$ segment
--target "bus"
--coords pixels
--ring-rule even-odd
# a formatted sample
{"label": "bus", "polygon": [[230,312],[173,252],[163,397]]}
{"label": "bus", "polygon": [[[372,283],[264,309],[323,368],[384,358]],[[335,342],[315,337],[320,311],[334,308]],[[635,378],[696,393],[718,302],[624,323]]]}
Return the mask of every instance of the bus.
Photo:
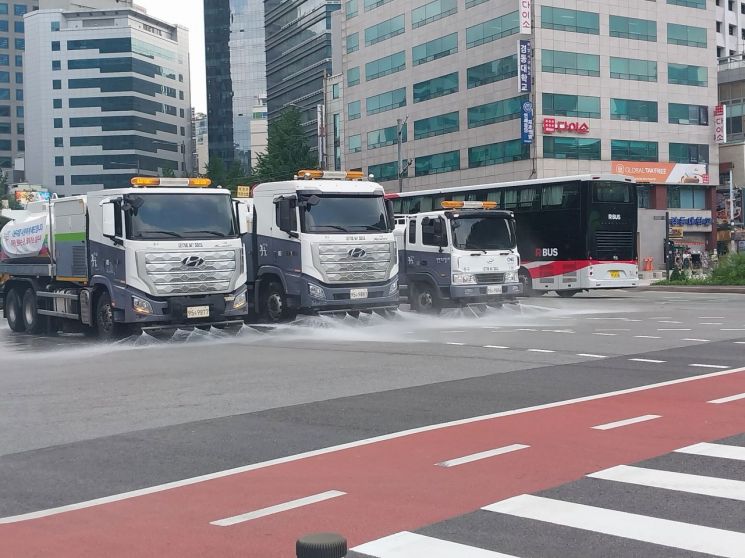
{"label": "bus", "polygon": [[514,212],[516,218],[518,247],[521,258],[519,273],[525,296],[541,295],[554,290],[560,297],[570,297],[582,291],[634,287],[639,285],[637,246],[637,192],[634,180],[626,176],[601,174],[572,176],[388,194],[396,214],[412,214],[439,209],[443,201],[495,201],[498,208]]}

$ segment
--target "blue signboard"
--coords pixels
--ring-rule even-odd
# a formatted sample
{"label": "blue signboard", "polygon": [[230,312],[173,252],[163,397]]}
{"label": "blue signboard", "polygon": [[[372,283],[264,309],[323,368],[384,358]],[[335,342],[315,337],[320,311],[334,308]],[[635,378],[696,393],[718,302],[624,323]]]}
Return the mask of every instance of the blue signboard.
{"label": "blue signboard", "polygon": [[518,91],[521,93],[531,92],[532,88],[532,65],[531,40],[518,40]]}
{"label": "blue signboard", "polygon": [[525,101],[522,106],[521,129],[521,138],[522,144],[533,144],[535,132],[534,129],[534,116],[533,103],[529,101]]}

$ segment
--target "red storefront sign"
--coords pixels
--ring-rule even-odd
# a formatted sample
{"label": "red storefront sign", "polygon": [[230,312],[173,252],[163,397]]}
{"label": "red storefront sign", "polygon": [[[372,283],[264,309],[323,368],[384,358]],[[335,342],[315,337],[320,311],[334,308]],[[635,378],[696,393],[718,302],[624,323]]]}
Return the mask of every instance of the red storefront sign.
{"label": "red storefront sign", "polygon": [[585,123],[561,121],[558,121],[554,118],[544,118],[542,126],[543,132],[545,134],[562,133],[587,134],[590,132],[589,125]]}

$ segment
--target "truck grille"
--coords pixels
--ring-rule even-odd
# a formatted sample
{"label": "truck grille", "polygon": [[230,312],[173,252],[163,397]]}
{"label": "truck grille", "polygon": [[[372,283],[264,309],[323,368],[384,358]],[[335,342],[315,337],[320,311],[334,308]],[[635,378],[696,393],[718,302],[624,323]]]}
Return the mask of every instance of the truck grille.
{"label": "truck grille", "polygon": [[504,273],[493,273],[491,274],[476,274],[476,280],[478,284],[487,284],[504,283]]}
{"label": "truck grille", "polygon": [[238,257],[236,252],[231,250],[208,252],[153,252],[144,254],[144,268],[146,279],[153,289],[153,294],[160,295],[191,294],[202,294],[218,292],[230,292],[232,281],[236,274]]}
{"label": "truck grille", "polygon": [[325,277],[327,283],[355,283],[386,280],[394,263],[395,251],[390,243],[362,244],[346,244],[321,244],[314,247],[314,254],[315,264]]}
{"label": "truck grille", "polygon": [[628,260],[633,259],[634,251],[634,244],[635,240],[633,231],[596,231],[595,236],[596,249],[593,255],[600,260],[611,260],[615,258],[623,260]]}

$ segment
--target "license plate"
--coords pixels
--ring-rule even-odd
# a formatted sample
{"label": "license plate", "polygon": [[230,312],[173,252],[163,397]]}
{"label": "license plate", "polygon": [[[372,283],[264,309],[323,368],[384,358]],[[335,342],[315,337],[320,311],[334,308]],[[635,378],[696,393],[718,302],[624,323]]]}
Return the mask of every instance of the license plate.
{"label": "license plate", "polygon": [[492,295],[501,294],[502,292],[502,287],[500,286],[487,286],[487,293],[488,295]]}
{"label": "license plate", "polygon": [[188,307],[186,313],[188,319],[209,318],[210,314],[209,306],[197,306],[195,307]]}
{"label": "license plate", "polygon": [[364,288],[360,288],[358,289],[351,289],[350,294],[350,298],[353,299],[364,299],[368,298],[368,289]]}
{"label": "license plate", "polygon": [[609,272],[611,278],[615,279],[619,279],[621,275],[621,272],[616,270],[613,270]]}

